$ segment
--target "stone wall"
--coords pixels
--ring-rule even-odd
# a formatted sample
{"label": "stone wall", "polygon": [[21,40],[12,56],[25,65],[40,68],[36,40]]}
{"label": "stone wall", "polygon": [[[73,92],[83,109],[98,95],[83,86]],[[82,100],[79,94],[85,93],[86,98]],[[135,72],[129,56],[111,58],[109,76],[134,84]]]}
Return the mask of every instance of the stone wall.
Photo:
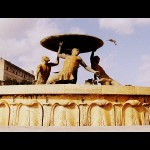
{"label": "stone wall", "polygon": [[[4,78],[3,79],[4,75],[4,61],[1,57],[0,59],[0,80],[1,82]],[[0,83],[0,85],[1,85],[1,84]]]}
{"label": "stone wall", "polygon": [[[17,82],[21,82],[23,80],[30,81],[32,84],[35,79],[35,76],[32,74],[13,64],[10,62],[2,58],[0,58],[0,82],[1,80],[0,85],[4,84],[3,83],[2,81],[8,80],[9,79],[13,80],[14,78]],[[5,82],[4,83],[5,85]]]}
{"label": "stone wall", "polygon": [[85,85],[59,84],[57,85],[27,85],[5,86],[0,86],[0,125],[3,126],[120,126],[143,125],[150,125],[150,87],[121,86],[111,86],[89,85]]}
{"label": "stone wall", "polygon": [[16,82],[21,82],[22,80],[26,80],[32,82],[33,82],[35,78],[33,74],[31,74],[28,72],[9,62],[6,60],[5,59],[4,67],[4,71],[3,69],[4,73],[4,78],[3,80],[11,79],[15,79],[18,81]]}

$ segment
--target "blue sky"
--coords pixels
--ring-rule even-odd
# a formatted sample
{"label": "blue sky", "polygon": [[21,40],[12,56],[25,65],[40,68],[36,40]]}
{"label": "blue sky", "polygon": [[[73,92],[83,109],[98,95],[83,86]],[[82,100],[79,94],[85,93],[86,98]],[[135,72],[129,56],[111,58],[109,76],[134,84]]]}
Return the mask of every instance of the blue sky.
{"label": "blue sky", "polygon": [[[100,65],[102,66],[108,75],[123,85],[127,85],[130,84],[134,86],[150,86],[150,18],[0,18],[0,57],[1,57],[26,70],[35,70],[37,65],[40,64],[42,55],[46,55],[50,57],[51,61],[55,61],[56,57],[56,53],[46,49],[40,45],[40,40],[48,36],[60,34],[70,34],[68,33],[86,34],[100,38],[104,41],[104,45],[96,51],[95,55],[98,55],[101,59]],[[84,84],[84,81],[88,79],[93,78],[93,74],[87,71],[81,66],[78,73],[78,84]],[[86,64],[90,66],[90,53],[80,54],[80,55],[86,63]],[[58,66],[52,68],[52,72],[59,71],[62,65],[63,59]],[[117,46],[107,40],[111,38],[117,41]]]}

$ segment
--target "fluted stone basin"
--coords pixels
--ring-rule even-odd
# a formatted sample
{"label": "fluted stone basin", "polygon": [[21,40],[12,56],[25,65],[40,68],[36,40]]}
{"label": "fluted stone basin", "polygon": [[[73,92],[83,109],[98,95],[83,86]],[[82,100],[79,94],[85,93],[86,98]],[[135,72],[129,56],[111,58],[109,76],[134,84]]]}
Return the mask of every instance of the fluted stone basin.
{"label": "fluted stone basin", "polygon": [[40,43],[42,46],[52,51],[56,52],[58,51],[59,43],[59,42],[63,41],[62,51],[60,52],[65,53],[71,54],[70,53],[72,49],[73,48],[78,48],[80,51],[80,53],[84,53],[89,52],[93,50],[96,50],[103,46],[104,42],[100,39],[96,37],[88,35],[76,34],[63,34],[61,35],[57,35],[49,36],[41,40]]}

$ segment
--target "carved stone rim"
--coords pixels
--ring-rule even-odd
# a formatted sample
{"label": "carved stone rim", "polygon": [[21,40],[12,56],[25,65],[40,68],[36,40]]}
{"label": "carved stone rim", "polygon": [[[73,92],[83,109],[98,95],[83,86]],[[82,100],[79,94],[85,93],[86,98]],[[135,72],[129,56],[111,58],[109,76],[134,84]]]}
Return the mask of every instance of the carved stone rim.
{"label": "carved stone rim", "polygon": [[51,95],[60,94],[60,95],[65,94],[72,94],[83,95],[88,94],[88,95],[92,94],[105,95],[112,95],[110,94],[117,95],[150,95],[150,87],[146,87],[130,86],[118,86],[106,85],[102,86],[96,85],[85,85],[67,84],[57,84],[55,85],[16,85],[4,86],[0,86],[0,95],[14,95],[23,94],[28,95],[33,94],[37,95],[38,94],[47,94]]}

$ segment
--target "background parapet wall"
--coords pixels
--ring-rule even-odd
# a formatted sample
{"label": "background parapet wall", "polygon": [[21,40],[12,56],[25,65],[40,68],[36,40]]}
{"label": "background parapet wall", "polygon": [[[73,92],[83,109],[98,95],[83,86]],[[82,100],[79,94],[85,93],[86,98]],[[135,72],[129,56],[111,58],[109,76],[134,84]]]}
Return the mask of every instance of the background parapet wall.
{"label": "background parapet wall", "polygon": [[74,85],[68,84],[66,85],[27,85],[5,86],[0,86],[0,126],[119,126],[142,125],[150,125],[150,87],[121,86],[110,86],[88,85]]}

